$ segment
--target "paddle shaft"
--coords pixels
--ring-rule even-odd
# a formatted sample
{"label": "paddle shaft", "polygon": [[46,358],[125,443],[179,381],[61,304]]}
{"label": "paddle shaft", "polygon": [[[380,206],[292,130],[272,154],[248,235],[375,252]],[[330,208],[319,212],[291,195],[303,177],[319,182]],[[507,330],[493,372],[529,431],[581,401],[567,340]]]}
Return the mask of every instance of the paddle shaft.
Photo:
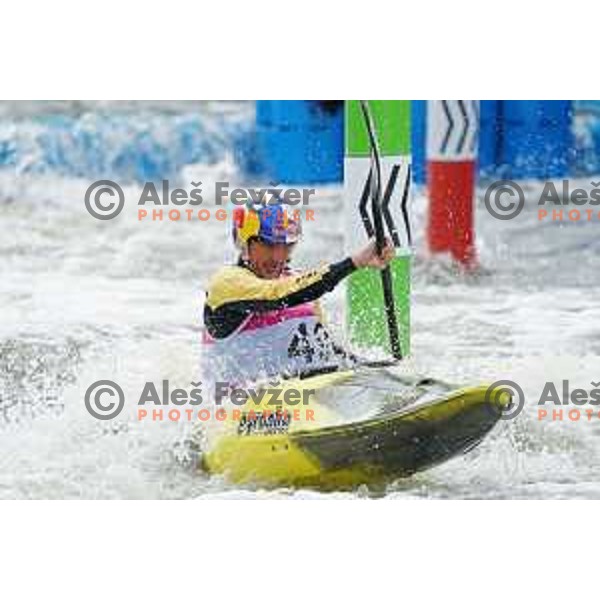
{"label": "paddle shaft", "polygon": [[[373,123],[367,101],[360,101],[362,111],[369,139],[371,154],[371,202],[376,246],[378,254],[382,255],[385,244],[385,237],[382,212],[381,211],[381,172],[380,155],[374,129]],[[398,331],[397,315],[395,309],[395,300],[393,290],[393,278],[389,264],[381,272],[381,278],[385,310],[392,356],[399,360],[403,358]]]}

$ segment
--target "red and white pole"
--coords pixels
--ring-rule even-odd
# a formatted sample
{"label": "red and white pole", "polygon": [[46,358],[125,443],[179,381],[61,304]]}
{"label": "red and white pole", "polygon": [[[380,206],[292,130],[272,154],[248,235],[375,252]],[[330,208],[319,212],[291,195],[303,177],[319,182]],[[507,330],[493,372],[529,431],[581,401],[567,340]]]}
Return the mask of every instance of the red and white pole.
{"label": "red and white pole", "polygon": [[471,100],[428,100],[427,115],[427,182],[429,197],[429,215],[427,237],[430,252],[435,254],[449,252],[454,259],[466,268],[476,267],[477,261],[474,234],[474,195],[479,123],[479,101]]}

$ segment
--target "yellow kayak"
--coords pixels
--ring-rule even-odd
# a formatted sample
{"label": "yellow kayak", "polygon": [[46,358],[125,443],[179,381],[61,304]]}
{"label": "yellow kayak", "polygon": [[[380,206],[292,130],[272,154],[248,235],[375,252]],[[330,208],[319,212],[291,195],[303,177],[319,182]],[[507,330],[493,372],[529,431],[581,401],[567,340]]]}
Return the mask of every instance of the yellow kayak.
{"label": "yellow kayak", "polygon": [[[500,419],[500,413],[486,401],[487,385],[462,388],[438,381],[398,376],[385,368],[368,372],[344,371],[269,384],[269,393],[244,405],[242,410],[228,412],[232,417],[197,429],[195,434],[202,452],[201,464],[208,473],[224,475],[235,484],[253,483],[268,486],[315,487],[320,489],[347,488],[362,484],[385,483],[428,468],[468,451],[478,444]],[[291,405],[280,400],[301,397],[301,403]],[[507,393],[500,402],[507,406],[511,401]]]}

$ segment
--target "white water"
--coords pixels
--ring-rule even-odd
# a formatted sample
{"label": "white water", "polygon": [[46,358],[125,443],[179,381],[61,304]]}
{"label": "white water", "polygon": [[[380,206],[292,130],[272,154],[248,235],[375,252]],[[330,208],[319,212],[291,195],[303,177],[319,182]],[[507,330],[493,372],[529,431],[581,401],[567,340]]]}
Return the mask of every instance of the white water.
{"label": "white water", "polygon": [[[242,497],[288,496],[292,491],[237,490],[218,478],[204,477],[177,460],[179,440],[184,439],[189,425],[135,420],[135,402],[145,382],[168,379],[184,388],[198,375],[199,321],[203,285],[225,257],[223,226],[218,222],[137,222],[135,208],[140,189],[136,183],[126,188],[126,208],[117,219],[100,223],[87,214],[82,199],[91,180],[46,169],[0,169],[0,301],[0,498],[150,498],[163,497],[190,498],[211,495]],[[487,274],[467,278],[421,256],[425,200],[418,192],[413,199],[413,224],[418,236],[413,281],[413,360],[418,371],[461,383],[513,379],[524,388],[529,405],[516,421],[501,424],[473,453],[389,487],[387,497],[600,498],[600,418],[593,422],[538,422],[533,405],[547,380],[571,379],[572,385],[590,389],[590,382],[600,380],[600,311],[599,307],[600,223],[538,223],[533,206],[513,221],[495,221],[478,202],[477,231],[479,253]],[[340,258],[342,195],[339,186],[320,189],[315,202],[317,221],[305,227],[305,241],[296,258],[301,266]],[[86,388],[98,379],[112,379],[121,385],[128,399],[124,412],[114,421],[98,422],[86,412],[83,401]],[[237,178],[232,162],[225,156],[214,162],[179,169],[182,185],[201,178],[207,190],[211,180]],[[343,294],[337,289],[325,302],[331,320],[339,329]],[[527,197],[539,195],[540,184],[530,185]],[[322,494],[299,491],[294,494],[311,498]],[[4,122],[12,113],[3,108]]]}

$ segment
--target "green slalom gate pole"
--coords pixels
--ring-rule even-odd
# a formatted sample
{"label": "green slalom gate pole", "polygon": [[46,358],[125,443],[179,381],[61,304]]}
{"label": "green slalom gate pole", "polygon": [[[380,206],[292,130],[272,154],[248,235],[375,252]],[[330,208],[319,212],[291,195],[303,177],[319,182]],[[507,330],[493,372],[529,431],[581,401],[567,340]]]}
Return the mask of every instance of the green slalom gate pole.
{"label": "green slalom gate pole", "polygon": [[[367,101],[361,101],[361,108],[368,134],[371,151],[371,164],[369,173],[370,183],[370,206],[377,252],[381,256],[385,246],[385,240],[386,234],[384,226],[382,188],[382,178],[381,157],[372,117]],[[381,272],[381,280],[385,312],[386,316],[390,351],[393,357],[399,361],[403,357],[399,336],[392,275],[391,268],[388,264]]]}
{"label": "green slalom gate pole", "polygon": [[[380,155],[379,193],[386,236],[391,238],[396,248],[396,255],[391,263],[386,286],[394,298],[385,299],[381,273],[374,269],[361,269],[350,276],[347,286],[347,324],[351,343],[363,348],[378,347],[397,357],[410,354],[410,284],[411,236],[406,205],[410,196],[410,101],[368,101],[367,108],[370,115]],[[376,177],[373,158],[373,147],[360,101],[347,101],[345,115],[346,137],[345,175],[344,180],[345,196],[344,200],[346,243],[347,252],[352,252],[376,235],[375,222],[377,218],[372,209],[373,192],[377,187],[371,178]],[[390,331],[391,324],[397,328],[397,333]]]}

